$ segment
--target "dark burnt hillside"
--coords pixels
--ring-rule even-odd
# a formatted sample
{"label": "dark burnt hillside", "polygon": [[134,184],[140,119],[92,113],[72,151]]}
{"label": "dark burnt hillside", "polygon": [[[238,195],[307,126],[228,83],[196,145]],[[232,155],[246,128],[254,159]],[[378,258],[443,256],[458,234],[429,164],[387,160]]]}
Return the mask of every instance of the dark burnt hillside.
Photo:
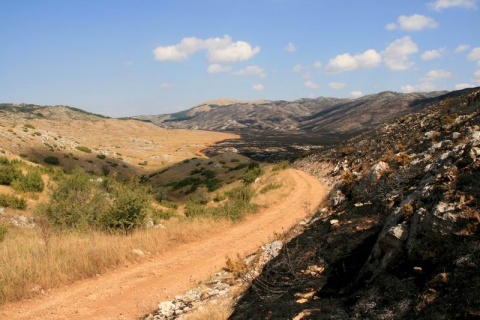
{"label": "dark burnt hillside", "polygon": [[396,119],[371,132],[365,133],[319,154],[312,155],[296,162],[296,166],[312,173],[331,184],[332,190],[326,202],[302,233],[284,246],[280,255],[270,262],[238,303],[231,319],[479,319],[480,312],[480,87],[451,93],[422,110]]}

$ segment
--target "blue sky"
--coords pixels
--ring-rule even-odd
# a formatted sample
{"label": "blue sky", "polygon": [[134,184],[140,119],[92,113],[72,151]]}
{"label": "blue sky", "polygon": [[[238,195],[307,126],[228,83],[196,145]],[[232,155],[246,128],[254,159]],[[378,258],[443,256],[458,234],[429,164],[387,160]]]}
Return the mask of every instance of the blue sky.
{"label": "blue sky", "polygon": [[285,100],[322,96],[356,97],[388,90],[400,92],[451,90],[480,85],[480,0],[408,0],[396,1],[374,0],[161,0],[154,1],[144,0],[0,0],[0,102],[29,103],[48,105],[63,104],[110,116],[170,113],[186,109],[206,100],[218,98]]}

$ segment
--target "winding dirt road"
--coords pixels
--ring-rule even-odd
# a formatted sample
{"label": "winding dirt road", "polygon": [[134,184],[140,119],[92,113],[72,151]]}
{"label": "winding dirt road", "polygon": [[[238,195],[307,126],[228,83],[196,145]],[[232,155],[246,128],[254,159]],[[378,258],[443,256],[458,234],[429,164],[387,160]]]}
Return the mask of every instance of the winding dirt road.
{"label": "winding dirt road", "polygon": [[305,204],[314,210],[326,196],[326,191],[321,182],[301,171],[289,169],[288,173],[294,183],[291,191],[285,199],[255,215],[250,216],[244,221],[222,232],[213,235],[198,242],[181,245],[150,261],[127,268],[120,268],[94,279],[80,281],[72,285],[57,289],[35,299],[8,304],[0,307],[0,319],[135,319],[154,310],[160,301],[171,299],[177,294],[183,293],[223,267],[227,255],[246,254],[254,252],[258,247],[272,239],[274,233],[283,232],[289,229],[306,215]]}

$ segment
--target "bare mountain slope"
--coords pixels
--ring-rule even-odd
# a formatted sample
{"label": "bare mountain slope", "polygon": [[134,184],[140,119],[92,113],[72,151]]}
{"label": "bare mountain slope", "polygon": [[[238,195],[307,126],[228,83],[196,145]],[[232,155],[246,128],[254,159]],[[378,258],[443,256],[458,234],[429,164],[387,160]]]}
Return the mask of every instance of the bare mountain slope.
{"label": "bare mountain slope", "polygon": [[320,134],[350,134],[372,128],[386,120],[403,113],[409,112],[422,107],[422,100],[436,97],[446,92],[418,93],[405,94],[390,92],[383,92],[356,99],[321,98],[311,99],[300,99],[292,102],[284,101],[235,102],[218,105],[214,103],[205,103],[188,110],[169,115],[149,116],[139,116],[134,118],[150,121],[162,127],[173,128],[203,129],[217,131],[230,131],[244,135],[262,136],[266,134],[289,135],[302,137]]}

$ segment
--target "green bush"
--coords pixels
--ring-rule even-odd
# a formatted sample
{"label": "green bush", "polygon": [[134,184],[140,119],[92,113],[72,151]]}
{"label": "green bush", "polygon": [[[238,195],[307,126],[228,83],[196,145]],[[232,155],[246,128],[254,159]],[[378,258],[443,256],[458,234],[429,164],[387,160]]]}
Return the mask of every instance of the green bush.
{"label": "green bush", "polygon": [[279,183],[271,183],[265,186],[260,190],[260,194],[264,194],[272,190],[274,190],[279,188],[283,185]]}
{"label": "green bush", "polygon": [[0,224],[0,242],[2,242],[5,238],[6,235],[8,231],[8,228],[5,224],[1,223]]}
{"label": "green bush", "polygon": [[92,153],[92,150],[89,148],[85,146],[77,146],[76,149],[83,152],[88,153]]}
{"label": "green bush", "polygon": [[272,168],[272,171],[277,172],[275,171],[280,171],[288,169],[290,165],[289,165],[288,161],[282,161],[280,162]]}
{"label": "green bush", "polygon": [[257,178],[263,174],[263,170],[259,167],[255,167],[250,169],[243,175],[242,179],[244,183],[248,185],[249,184],[253,183]]}
{"label": "green bush", "polygon": [[15,190],[25,192],[42,192],[45,186],[41,176],[38,171],[29,171],[26,175],[22,175],[14,180],[11,185]]}
{"label": "green bush", "polygon": [[158,223],[159,220],[168,220],[174,216],[176,215],[176,210],[172,209],[169,209],[165,211],[161,210],[152,210],[151,215],[152,220],[156,223]]}
{"label": "green bush", "polygon": [[96,156],[97,158],[102,160],[106,158],[106,155],[102,154],[97,154]]}
{"label": "green bush", "polygon": [[48,164],[55,165],[59,165],[60,163],[58,158],[54,156],[49,156],[45,158],[44,157],[44,162]]}
{"label": "green bush", "polygon": [[64,177],[58,184],[52,193],[51,200],[46,204],[39,206],[39,213],[44,214],[53,225],[60,229],[74,229],[85,230],[90,228],[101,227],[100,221],[106,213],[108,209],[108,203],[104,194],[97,190],[90,181],[90,176],[81,169],[76,168],[71,174]]}
{"label": "green bush", "polygon": [[22,175],[21,171],[16,168],[7,160],[6,159],[7,163],[6,165],[5,162],[0,162],[0,184],[3,185],[11,185],[14,180],[20,178]]}
{"label": "green bush", "polygon": [[0,206],[3,207],[8,207],[13,209],[17,209],[24,210],[27,208],[27,204],[25,199],[23,198],[8,194],[0,194]]}
{"label": "green bush", "polygon": [[150,201],[144,188],[137,187],[133,188],[131,186],[121,185],[116,192],[112,207],[102,220],[103,227],[112,230],[119,230],[128,233],[144,225],[148,212]]}

